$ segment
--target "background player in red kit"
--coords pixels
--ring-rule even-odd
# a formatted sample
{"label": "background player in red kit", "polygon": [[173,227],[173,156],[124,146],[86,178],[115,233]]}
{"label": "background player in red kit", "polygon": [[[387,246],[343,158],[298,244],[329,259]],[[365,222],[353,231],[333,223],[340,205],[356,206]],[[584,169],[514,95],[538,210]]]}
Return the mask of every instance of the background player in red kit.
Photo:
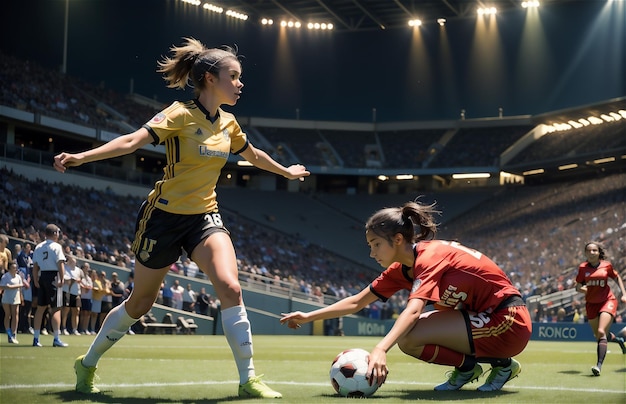
{"label": "background player in red kit", "polygon": [[[396,292],[404,289],[410,291],[408,303],[390,331],[370,352],[368,373],[371,383],[383,384],[388,373],[385,354],[396,344],[406,354],[427,362],[455,367],[447,381],[435,387],[435,390],[456,390],[481,376],[484,371],[478,362],[489,363],[493,367],[485,383],[479,387],[478,391],[496,391],[521,372],[521,364],[512,358],[524,349],[531,336],[531,318],[519,292],[496,264],[481,253],[455,242],[434,240],[437,224],[433,221],[434,206],[410,202],[401,207],[381,209],[366,222],[366,238],[371,250],[370,256],[387,269],[366,288],[359,293],[323,308],[306,313],[298,312],[284,314],[280,321],[292,328],[299,328],[302,323],[338,317],[357,312],[378,299],[385,301]],[[435,304],[435,311],[424,312],[424,308],[430,301]]]}
{"label": "background player in red kit", "polygon": [[622,279],[610,262],[606,260],[606,253],[599,242],[589,242],[585,244],[584,253],[587,260],[580,264],[576,280],[576,290],[585,294],[586,306],[588,321],[597,340],[597,365],[592,367],[592,373],[596,376],[600,375],[602,365],[607,352],[607,341],[616,342],[620,344],[623,354],[626,354],[626,348],[623,337],[617,337],[609,331],[617,313],[618,302],[616,297],[612,292],[608,281],[609,277],[617,282],[621,291],[621,301],[626,304],[626,292]]}

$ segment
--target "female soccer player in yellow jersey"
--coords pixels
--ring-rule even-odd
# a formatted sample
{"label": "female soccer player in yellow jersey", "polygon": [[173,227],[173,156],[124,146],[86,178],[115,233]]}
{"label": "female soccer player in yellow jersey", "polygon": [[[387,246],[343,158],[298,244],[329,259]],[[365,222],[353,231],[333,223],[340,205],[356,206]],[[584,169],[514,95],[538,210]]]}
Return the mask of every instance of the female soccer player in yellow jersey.
{"label": "female soccer player in yellow jersey", "polygon": [[242,93],[241,64],[235,50],[225,47],[208,49],[197,39],[185,38],[183,45],[171,47],[171,56],[158,61],[158,71],[163,74],[168,87],[183,89],[191,82],[196,98],[186,102],[174,102],[135,132],[121,136],[93,149],[74,154],[64,153],[55,156],[54,167],[60,172],[82,164],[129,154],[150,143],[166,145],[166,161],[163,178],[157,182],[139,211],[132,250],[136,256],[134,289],[127,300],[109,313],[86,354],[77,358],[74,365],[77,377],[76,390],[85,393],[98,393],[99,389],[94,384],[96,365],[102,355],[127,333],[128,328],[150,309],[157,296],[160,286],[170,267],[179,257],[183,248],[211,281],[221,302],[223,330],[234,356],[240,378],[239,397],[281,398],[281,394],[266,386],[255,373],[251,330],[243,300],[233,244],[218,211],[215,188],[221,171],[230,153],[238,154],[258,168],[292,179],[302,179],[311,174],[301,165],[283,166],[250,143],[233,115],[219,108],[223,104],[234,106]]}

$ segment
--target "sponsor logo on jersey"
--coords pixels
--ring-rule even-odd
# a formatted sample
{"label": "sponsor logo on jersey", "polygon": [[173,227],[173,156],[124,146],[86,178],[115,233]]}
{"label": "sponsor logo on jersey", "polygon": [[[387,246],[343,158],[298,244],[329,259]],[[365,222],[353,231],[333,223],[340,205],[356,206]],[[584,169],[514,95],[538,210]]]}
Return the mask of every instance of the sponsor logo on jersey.
{"label": "sponsor logo on jersey", "polygon": [[224,130],[223,128],[222,134],[225,140],[228,140],[230,136],[229,137],[229,132],[227,128],[225,128]]}
{"label": "sponsor logo on jersey", "polygon": [[166,118],[165,114],[161,113],[158,113],[152,118],[150,122],[153,123],[157,124],[160,123],[166,119]]}
{"label": "sponsor logo on jersey", "polygon": [[203,135],[202,129],[200,128],[198,128],[195,133],[195,134],[199,136]]}
{"label": "sponsor logo on jersey", "polygon": [[202,145],[200,145],[198,151],[199,149],[199,154],[202,156],[214,157],[218,157],[222,158],[227,159],[230,153],[217,150],[212,150],[207,147],[208,146]]}

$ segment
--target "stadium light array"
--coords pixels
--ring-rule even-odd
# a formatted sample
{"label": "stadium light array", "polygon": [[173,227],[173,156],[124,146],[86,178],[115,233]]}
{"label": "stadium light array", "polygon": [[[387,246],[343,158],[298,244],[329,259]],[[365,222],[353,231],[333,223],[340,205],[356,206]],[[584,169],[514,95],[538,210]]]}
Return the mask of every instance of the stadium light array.
{"label": "stadium light array", "polygon": [[626,110],[620,110],[618,111],[613,111],[601,114],[600,116],[590,116],[586,118],[581,118],[577,120],[571,119],[564,123],[556,122],[546,126],[546,133],[550,133],[560,131],[565,131],[573,129],[578,129],[586,126],[595,125],[599,125],[607,123],[612,123],[626,118]]}
{"label": "stadium light array", "polygon": [[245,21],[249,18],[248,15],[231,10],[227,10],[226,15],[233,18],[239,19]]}
{"label": "stadium light array", "polygon": [[480,15],[493,15],[497,14],[497,8],[495,7],[479,7],[477,10],[477,14]]}
{"label": "stadium light array", "polygon": [[602,164],[606,163],[613,162],[616,160],[615,157],[606,157],[608,158],[604,158],[593,160],[594,165],[595,164]]}
{"label": "stadium light array", "polygon": [[327,23],[323,22],[321,23],[317,22],[313,23],[314,22],[310,22],[307,24],[307,28],[311,30],[330,30],[334,29],[334,25],[331,23]]}
{"label": "stadium light array", "polygon": [[[220,14],[224,13],[224,9],[222,7],[209,3],[203,3],[199,0],[179,0],[184,3],[192,5],[198,7],[201,5],[204,10],[215,13]],[[238,19],[245,21],[249,18],[246,14],[230,9],[225,12],[226,16]]]}
{"label": "stadium light array", "polygon": [[440,26],[444,26],[446,22],[446,19],[444,18],[439,18],[438,20],[437,18],[437,22]]}
{"label": "stadium light array", "polygon": [[296,22],[289,20],[291,21],[289,21],[284,20],[280,22],[281,27],[294,28],[301,28],[301,23],[298,21],[294,21]]}
{"label": "stadium light array", "polygon": [[273,21],[272,19],[264,18],[260,20],[263,25],[273,25]]}
{"label": "stadium light array", "polygon": [[422,21],[419,19],[413,19],[408,21],[408,25],[412,27],[418,27],[422,25]]}
{"label": "stadium light array", "polygon": [[525,8],[537,8],[540,6],[540,2],[535,0],[536,1],[522,1],[522,7]]}
{"label": "stadium light array", "polygon": [[524,176],[533,175],[543,174],[545,171],[544,169],[540,168],[541,169],[536,169],[525,171],[522,173]]}
{"label": "stadium light array", "polygon": [[491,174],[489,173],[459,173],[457,174],[452,174],[452,179],[475,179],[490,178]]}
{"label": "stadium light array", "polygon": [[[203,6],[203,7],[205,10],[217,13],[223,13],[223,8],[209,3],[205,3]],[[186,0],[182,0],[184,1]]]}

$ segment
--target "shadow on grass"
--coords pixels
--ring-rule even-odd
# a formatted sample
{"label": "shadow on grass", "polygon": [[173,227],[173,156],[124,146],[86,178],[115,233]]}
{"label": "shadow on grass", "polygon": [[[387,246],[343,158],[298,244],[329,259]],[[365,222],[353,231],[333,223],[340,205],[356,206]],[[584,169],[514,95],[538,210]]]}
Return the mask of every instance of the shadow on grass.
{"label": "shadow on grass", "polygon": [[44,394],[49,397],[52,396],[61,402],[73,402],[77,401],[99,403],[134,404],[150,404],[165,403],[202,404],[219,403],[231,401],[241,401],[242,399],[234,396],[217,399],[204,400],[194,399],[171,399],[159,397],[127,397],[111,396],[107,395],[107,391],[102,391],[97,394],[83,394],[73,390],[69,391],[52,392]]}
{"label": "shadow on grass", "polygon": [[405,390],[400,392],[398,398],[405,400],[441,401],[460,401],[474,399],[485,399],[502,398],[519,393],[515,391],[505,391],[483,392],[472,390],[442,391],[437,391]]}

